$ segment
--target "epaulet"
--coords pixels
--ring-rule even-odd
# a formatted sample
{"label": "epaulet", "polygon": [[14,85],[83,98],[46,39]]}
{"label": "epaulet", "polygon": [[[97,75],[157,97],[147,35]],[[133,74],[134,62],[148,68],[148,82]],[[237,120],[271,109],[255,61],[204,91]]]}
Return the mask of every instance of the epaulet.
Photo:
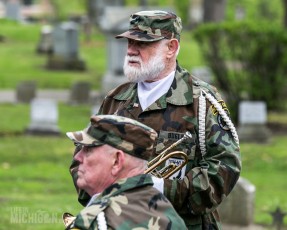
{"label": "epaulet", "polygon": [[215,97],[217,99],[219,99],[220,96],[217,89],[213,86],[208,83],[203,81],[196,77],[192,75],[191,75],[193,87],[194,95],[196,98],[200,96],[202,90],[209,93]]}

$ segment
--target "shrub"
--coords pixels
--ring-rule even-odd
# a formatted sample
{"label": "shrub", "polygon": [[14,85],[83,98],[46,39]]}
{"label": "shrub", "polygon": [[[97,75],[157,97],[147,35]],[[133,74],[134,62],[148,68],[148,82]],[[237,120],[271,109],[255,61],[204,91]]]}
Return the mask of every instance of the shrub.
{"label": "shrub", "polygon": [[212,70],[215,77],[217,86],[227,94],[228,102],[234,111],[236,111],[238,102],[243,99],[258,100],[266,101],[268,109],[280,109],[282,102],[280,99],[286,86],[287,56],[287,32],[282,28],[274,25],[262,23],[242,21],[238,22],[215,24],[205,24],[198,27],[193,33],[194,38],[198,41],[201,48],[203,57]]}

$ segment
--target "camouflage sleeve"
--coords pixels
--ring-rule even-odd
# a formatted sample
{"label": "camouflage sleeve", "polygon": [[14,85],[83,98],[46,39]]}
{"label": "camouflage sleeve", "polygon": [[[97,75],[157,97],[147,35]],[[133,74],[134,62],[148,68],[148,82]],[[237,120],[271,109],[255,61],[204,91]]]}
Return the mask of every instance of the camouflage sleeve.
{"label": "camouflage sleeve", "polygon": [[[232,135],[230,130],[222,120],[220,115],[216,109],[207,100],[206,111],[206,124],[205,135],[206,153],[203,157],[201,153],[199,153],[194,161],[192,166],[186,175],[183,180],[165,180],[165,187],[164,192],[179,213],[183,213],[204,214],[213,211],[231,191],[236,183],[240,175],[241,167],[239,145]],[[221,104],[223,109],[228,113],[225,103],[216,95],[217,100]]]}

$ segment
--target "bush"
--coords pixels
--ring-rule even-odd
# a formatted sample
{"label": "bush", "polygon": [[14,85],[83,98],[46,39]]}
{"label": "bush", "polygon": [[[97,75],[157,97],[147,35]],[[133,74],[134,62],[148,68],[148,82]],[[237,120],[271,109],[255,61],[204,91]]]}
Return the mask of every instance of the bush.
{"label": "bush", "polygon": [[236,112],[238,102],[243,99],[258,100],[266,101],[268,109],[280,109],[282,104],[281,96],[286,86],[287,56],[287,33],[283,28],[265,23],[254,23],[244,21],[218,24],[204,24],[197,28],[193,33],[194,38],[199,42],[203,56],[206,62],[212,70],[215,76],[217,86],[226,92],[229,105]]}

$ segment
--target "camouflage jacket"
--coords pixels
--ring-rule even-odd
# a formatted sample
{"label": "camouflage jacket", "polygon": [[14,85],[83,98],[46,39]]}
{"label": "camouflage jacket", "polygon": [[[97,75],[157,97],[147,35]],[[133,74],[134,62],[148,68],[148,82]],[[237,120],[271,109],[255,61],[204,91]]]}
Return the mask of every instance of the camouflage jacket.
{"label": "camouflage jacket", "polygon": [[120,180],[106,189],[87,207],[82,210],[76,217],[76,218],[67,229],[83,229],[90,230],[99,229],[100,222],[107,225],[108,229],[127,230],[145,229],[164,230],[168,229],[171,230],[181,230],[186,229],[183,219],[178,215],[173,207],[166,197],[156,189],[152,187],[153,183],[150,175],[142,175]]}
{"label": "camouflage jacket", "polygon": [[[159,134],[157,146],[154,152],[155,156],[165,148],[182,137],[187,130],[193,135],[193,139],[181,144],[171,151],[180,150],[188,154],[189,161],[187,165],[174,180],[164,180],[164,193],[184,220],[189,229],[221,229],[219,217],[216,208],[231,191],[239,178],[241,169],[241,164],[239,146],[229,128],[225,123],[215,107],[206,98],[205,121],[205,142],[206,153],[203,155],[201,151],[199,142],[200,138],[199,127],[199,98],[203,91],[208,93],[214,97],[224,111],[229,114],[227,107],[217,90],[212,86],[192,76],[185,70],[177,66],[175,78],[168,92],[151,105],[144,111],[141,110],[137,93],[137,84],[133,83],[126,83],[113,90],[107,95],[102,104],[100,109],[99,114],[115,114],[135,119],[155,129]],[[83,203],[87,201],[87,194],[83,191],[79,191],[79,201]],[[76,166],[75,162],[71,164],[71,169]],[[76,179],[76,175],[72,173],[74,180]]]}

